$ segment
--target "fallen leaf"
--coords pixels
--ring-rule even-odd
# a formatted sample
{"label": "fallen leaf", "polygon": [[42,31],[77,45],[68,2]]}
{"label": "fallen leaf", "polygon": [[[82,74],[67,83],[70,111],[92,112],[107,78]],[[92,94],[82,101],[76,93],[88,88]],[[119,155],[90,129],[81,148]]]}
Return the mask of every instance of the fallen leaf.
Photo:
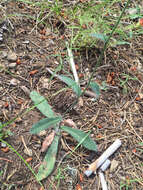
{"label": "fallen leaf", "polygon": [[39,39],[43,40],[47,39],[47,37],[43,35],[39,37],[41,38]]}
{"label": "fallen leaf", "polygon": [[119,164],[119,162],[115,160],[112,160],[111,163],[110,171],[113,172],[111,171],[115,171],[116,167],[117,168]]}
{"label": "fallen leaf", "polygon": [[83,182],[83,174],[80,173],[79,176],[80,182]]}
{"label": "fallen leaf", "polygon": [[20,81],[14,78],[12,80],[11,78],[10,85],[17,86],[20,82]]}
{"label": "fallen leaf", "polygon": [[110,73],[108,73],[106,81],[107,83],[111,83],[113,79]]}
{"label": "fallen leaf", "polygon": [[137,67],[133,66],[130,68],[130,71],[136,71],[137,69]]}
{"label": "fallen leaf", "polygon": [[82,190],[82,188],[80,184],[77,184],[76,186],[76,190]]}
{"label": "fallen leaf", "polygon": [[9,51],[7,57],[8,61],[16,61],[17,60],[17,56],[15,52]]}
{"label": "fallen leaf", "polygon": [[9,147],[5,147],[7,148],[1,148],[1,150],[5,153],[7,153],[9,151]]}
{"label": "fallen leaf", "polygon": [[78,101],[78,105],[81,107],[83,107],[83,98],[81,96]]}
{"label": "fallen leaf", "polygon": [[98,128],[101,129],[103,128],[102,125],[97,125]]}
{"label": "fallen leaf", "polygon": [[84,76],[84,74],[83,73],[79,73],[78,77],[79,75],[79,78],[83,78]]}
{"label": "fallen leaf", "polygon": [[34,71],[30,71],[29,73],[31,76],[37,73],[39,71],[37,70],[32,70]]}
{"label": "fallen leaf", "polygon": [[41,29],[43,30],[40,30],[40,34],[45,35],[46,34],[46,30],[45,29]]}
{"label": "fallen leaf", "polygon": [[17,66],[18,65],[21,64],[21,60],[18,58],[16,61]]}
{"label": "fallen leaf", "polygon": [[31,160],[32,162],[32,157],[30,157],[26,159],[26,163],[27,161],[29,163]]}
{"label": "fallen leaf", "polygon": [[17,64],[14,62],[12,63],[11,63],[7,66],[11,69],[15,68]]}
{"label": "fallen leaf", "polygon": [[78,72],[79,68],[79,67],[76,63],[75,67]]}
{"label": "fallen leaf", "polygon": [[49,146],[52,142],[54,138],[55,134],[55,132],[54,130],[51,134],[46,137],[42,145],[41,151],[44,152],[46,151]]}
{"label": "fallen leaf", "polygon": [[139,91],[139,96],[142,100],[143,98],[143,93],[140,93]]}
{"label": "fallen leaf", "polygon": [[136,101],[140,101],[141,99],[139,95],[138,97],[136,97],[135,101],[136,99]]}
{"label": "fallen leaf", "polygon": [[84,23],[82,26],[83,29],[87,29],[87,27]]}
{"label": "fallen leaf", "polygon": [[7,102],[5,102],[4,106],[6,109],[9,105],[9,103]]}
{"label": "fallen leaf", "polygon": [[95,137],[98,139],[102,138],[104,137],[100,134]]}
{"label": "fallen leaf", "polygon": [[136,149],[133,149],[132,152],[135,153],[136,153]]}
{"label": "fallen leaf", "polygon": [[142,17],[139,21],[140,26],[143,26],[143,19]]}
{"label": "fallen leaf", "polygon": [[18,99],[17,103],[18,105],[22,105],[23,104],[23,100],[22,99]]}
{"label": "fallen leaf", "polygon": [[74,120],[68,119],[63,121],[63,125],[68,126],[73,128],[77,128],[76,124],[74,124],[76,123],[72,121]]}
{"label": "fallen leaf", "polygon": [[29,156],[32,156],[32,150],[28,148],[25,148],[24,151],[25,154]]}

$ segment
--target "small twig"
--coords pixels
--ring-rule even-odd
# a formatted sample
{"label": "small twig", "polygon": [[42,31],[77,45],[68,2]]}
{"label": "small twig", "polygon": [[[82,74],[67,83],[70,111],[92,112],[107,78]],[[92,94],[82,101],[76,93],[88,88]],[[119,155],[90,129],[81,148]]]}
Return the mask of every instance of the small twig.
{"label": "small twig", "polygon": [[68,43],[66,43],[67,47],[68,54],[69,58],[70,65],[73,73],[74,78],[76,83],[79,84],[79,80],[78,75],[76,69],[74,60],[72,52],[70,48],[69,47]]}
{"label": "small twig", "polygon": [[52,77],[56,77],[60,80],[62,79],[58,76],[60,75],[54,74],[54,72],[50,70],[50,69],[46,67],[46,70],[52,75],[54,76]]}
{"label": "small twig", "polygon": [[0,160],[4,160],[5,161],[13,163],[12,162],[14,161],[8,160],[10,159],[0,157]]}
{"label": "small twig", "polygon": [[92,97],[96,99],[97,97],[97,96],[94,92],[87,90],[86,90],[84,94],[85,96]]}
{"label": "small twig", "polygon": [[87,177],[89,177],[93,172],[97,172],[96,171],[107,159],[108,158],[121,146],[121,141],[118,139],[109,147],[108,148],[99,158],[90,165],[88,169],[84,172]]}
{"label": "small twig", "polygon": [[143,138],[142,140],[141,135],[140,137],[134,128],[128,120],[126,117],[126,120],[130,127],[138,138],[142,141],[140,142],[143,142]]}
{"label": "small twig", "polygon": [[24,140],[24,137],[22,136],[21,135],[21,139],[26,150],[29,155],[31,154]]}

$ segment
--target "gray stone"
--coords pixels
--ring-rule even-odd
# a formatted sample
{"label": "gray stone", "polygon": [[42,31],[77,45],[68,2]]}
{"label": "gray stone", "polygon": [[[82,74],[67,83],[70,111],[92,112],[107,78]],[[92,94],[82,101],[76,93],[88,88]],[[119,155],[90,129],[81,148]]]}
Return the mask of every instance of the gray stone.
{"label": "gray stone", "polygon": [[17,60],[17,56],[15,52],[9,51],[7,57],[8,61],[13,61],[13,62]]}

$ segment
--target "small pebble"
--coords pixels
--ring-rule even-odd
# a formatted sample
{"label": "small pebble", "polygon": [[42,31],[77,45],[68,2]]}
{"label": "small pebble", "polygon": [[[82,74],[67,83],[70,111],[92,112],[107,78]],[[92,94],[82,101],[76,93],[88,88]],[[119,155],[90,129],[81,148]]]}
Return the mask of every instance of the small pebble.
{"label": "small pebble", "polygon": [[128,9],[128,13],[131,15],[137,14],[137,10],[138,12],[137,8],[130,8],[132,9]]}
{"label": "small pebble", "polygon": [[9,51],[7,57],[8,61],[13,61],[13,62],[17,60],[17,56],[15,52]]}
{"label": "small pebble", "polygon": [[14,86],[16,86],[21,82],[16,79],[14,77],[12,80],[11,78],[10,84]]}
{"label": "small pebble", "polygon": [[5,148],[7,145],[5,143],[1,142],[1,147]]}
{"label": "small pebble", "polygon": [[22,86],[20,87],[27,96],[29,96],[30,92],[30,91],[26,86]]}
{"label": "small pebble", "polygon": [[15,68],[17,64],[15,63],[17,62],[12,62],[14,63],[11,63],[7,66],[12,69],[13,68]]}
{"label": "small pebble", "polygon": [[24,152],[25,154],[29,156],[33,156],[31,155],[33,154],[31,149],[27,148],[27,150],[25,147]]}
{"label": "small pebble", "polygon": [[7,52],[6,51],[2,51],[2,58],[6,58],[7,56]]}

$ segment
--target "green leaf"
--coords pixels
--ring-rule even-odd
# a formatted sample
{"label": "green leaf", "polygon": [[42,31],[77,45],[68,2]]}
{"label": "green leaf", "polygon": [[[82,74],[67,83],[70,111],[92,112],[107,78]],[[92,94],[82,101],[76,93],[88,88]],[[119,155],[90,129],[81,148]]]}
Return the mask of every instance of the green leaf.
{"label": "green leaf", "polygon": [[32,127],[30,131],[31,134],[36,134],[43,130],[44,130],[50,127],[54,127],[54,125],[62,120],[62,118],[60,117],[56,117],[52,118],[46,118],[41,120],[32,126]]}
{"label": "green leaf", "polygon": [[99,85],[95,82],[90,82],[90,85],[89,85],[94,92],[96,93],[96,97],[99,98],[100,94],[100,89]]}
{"label": "green leaf", "polygon": [[54,138],[54,139],[46,154],[46,155],[40,167],[37,175],[37,179],[40,181],[49,176],[51,173],[53,171],[56,159],[56,155],[58,150],[59,136],[60,138],[59,134],[57,137],[57,134]]}
{"label": "green leaf", "polygon": [[0,131],[2,131],[3,126],[1,122],[0,123]]}
{"label": "green leaf", "polygon": [[59,78],[64,82],[70,87],[71,87],[78,97],[79,96],[80,96],[82,92],[81,93],[81,88],[80,87],[75,81],[70,78],[63,75],[60,75]]}
{"label": "green leaf", "polygon": [[130,45],[130,43],[126,41],[117,41],[116,45],[124,45],[126,44]]}
{"label": "green leaf", "polygon": [[89,136],[88,137],[86,133],[78,129],[74,129],[66,126],[61,126],[61,129],[65,131],[71,135],[72,136],[74,136],[72,137],[80,143],[85,137],[85,139],[81,144],[86,148],[93,151],[97,151],[97,146],[95,142],[96,141],[93,141]]}
{"label": "green leaf", "polygon": [[94,37],[105,42],[107,39],[109,37],[103,34],[97,33],[93,33],[95,34],[90,34],[91,37]]}
{"label": "green leaf", "polygon": [[51,110],[51,106],[50,106],[45,98],[35,91],[33,91],[30,93],[30,97],[34,103],[35,105],[36,103],[36,106],[40,111],[42,114],[49,118],[51,117],[55,117],[55,115],[52,109]]}

